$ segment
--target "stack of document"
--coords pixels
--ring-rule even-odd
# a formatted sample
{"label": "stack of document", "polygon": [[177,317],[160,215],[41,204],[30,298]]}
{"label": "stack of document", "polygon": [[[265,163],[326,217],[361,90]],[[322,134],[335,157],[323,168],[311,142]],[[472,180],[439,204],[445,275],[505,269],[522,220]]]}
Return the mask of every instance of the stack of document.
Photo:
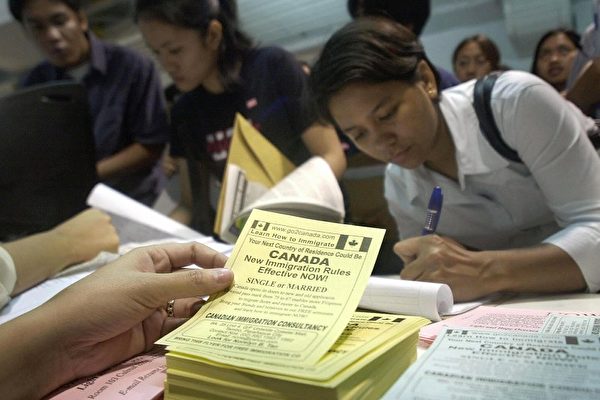
{"label": "stack of document", "polygon": [[281,364],[273,363],[270,371],[262,371],[239,367],[233,364],[218,363],[203,358],[198,354],[175,350],[167,353],[167,378],[165,388],[165,399],[188,400],[201,398],[224,399],[378,399],[416,359],[416,349],[419,328],[428,323],[426,319],[418,317],[405,317],[387,314],[362,313],[356,312],[343,333],[322,359],[316,365],[305,365],[298,363]]}
{"label": "stack of document", "polygon": [[384,233],[381,229],[319,221],[259,210],[254,210],[242,230],[227,264],[235,273],[235,282],[228,290],[210,299],[195,316],[179,328],[159,340],[159,344],[168,346],[165,398],[178,400],[203,398],[256,399],[304,398],[325,399],[377,399],[415,359],[419,328],[430,322],[426,318],[384,314],[355,312],[372,270]]}

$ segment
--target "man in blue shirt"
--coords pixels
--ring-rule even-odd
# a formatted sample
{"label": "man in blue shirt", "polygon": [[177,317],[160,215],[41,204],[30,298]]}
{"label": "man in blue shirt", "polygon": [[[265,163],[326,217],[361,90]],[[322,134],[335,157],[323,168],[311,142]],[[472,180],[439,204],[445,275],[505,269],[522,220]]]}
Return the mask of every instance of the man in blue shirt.
{"label": "man in blue shirt", "polygon": [[97,170],[100,179],[116,189],[148,205],[152,204],[162,187],[163,180],[159,160],[163,149],[168,140],[168,121],[158,72],[152,61],[131,50],[100,41],[90,32],[87,17],[81,9],[81,0],[9,0],[9,7],[12,14],[23,26],[27,34],[47,58],[29,72],[22,82],[23,87],[56,80],[73,79],[82,83],[86,88],[92,116],[96,148]]}

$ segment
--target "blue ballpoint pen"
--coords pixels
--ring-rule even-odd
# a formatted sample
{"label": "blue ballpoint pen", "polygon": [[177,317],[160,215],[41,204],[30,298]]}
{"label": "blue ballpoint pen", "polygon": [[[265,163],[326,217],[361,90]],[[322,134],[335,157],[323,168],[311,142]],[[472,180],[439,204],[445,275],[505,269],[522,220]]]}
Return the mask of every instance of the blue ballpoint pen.
{"label": "blue ballpoint pen", "polygon": [[421,234],[424,235],[435,233],[440,217],[443,200],[443,195],[442,190],[440,186],[436,186],[433,190],[429,201],[425,223]]}

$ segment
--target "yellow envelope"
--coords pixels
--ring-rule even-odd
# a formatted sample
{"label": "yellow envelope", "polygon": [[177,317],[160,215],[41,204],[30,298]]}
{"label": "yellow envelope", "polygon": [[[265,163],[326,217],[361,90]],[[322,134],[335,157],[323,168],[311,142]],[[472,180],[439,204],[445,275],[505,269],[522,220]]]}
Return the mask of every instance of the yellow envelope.
{"label": "yellow envelope", "polygon": [[287,175],[295,169],[295,165],[277,148],[240,114],[236,114],[232,138],[224,176],[213,231],[219,235],[223,214],[223,206],[227,184],[227,169],[230,164],[234,164],[244,170],[249,181],[257,182],[268,188],[272,187]]}

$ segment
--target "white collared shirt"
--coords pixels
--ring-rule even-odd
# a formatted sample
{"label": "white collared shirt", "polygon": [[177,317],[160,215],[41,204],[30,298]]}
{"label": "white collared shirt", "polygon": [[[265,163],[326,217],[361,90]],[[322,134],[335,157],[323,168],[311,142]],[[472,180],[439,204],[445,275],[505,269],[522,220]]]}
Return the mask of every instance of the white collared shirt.
{"label": "white collared shirt", "polygon": [[453,238],[466,245],[481,249],[503,249],[529,246],[543,242],[552,243],[567,252],[581,269],[590,291],[597,292],[600,288],[600,159],[586,137],[586,132],[594,123],[574,106],[562,98],[554,89],[538,78],[525,72],[509,71],[501,75],[496,82],[492,95],[492,108],[496,122],[505,142],[518,153],[525,164],[512,163],[496,152],[479,130],[478,120],[472,105],[474,80],[444,91],[441,96],[440,107],[455,144],[458,169],[458,183],[422,166],[412,170],[389,164],[386,171],[385,192],[391,213],[396,219],[401,239],[419,235],[424,223],[428,200],[434,185],[440,185],[444,193],[444,202],[437,233]]}

